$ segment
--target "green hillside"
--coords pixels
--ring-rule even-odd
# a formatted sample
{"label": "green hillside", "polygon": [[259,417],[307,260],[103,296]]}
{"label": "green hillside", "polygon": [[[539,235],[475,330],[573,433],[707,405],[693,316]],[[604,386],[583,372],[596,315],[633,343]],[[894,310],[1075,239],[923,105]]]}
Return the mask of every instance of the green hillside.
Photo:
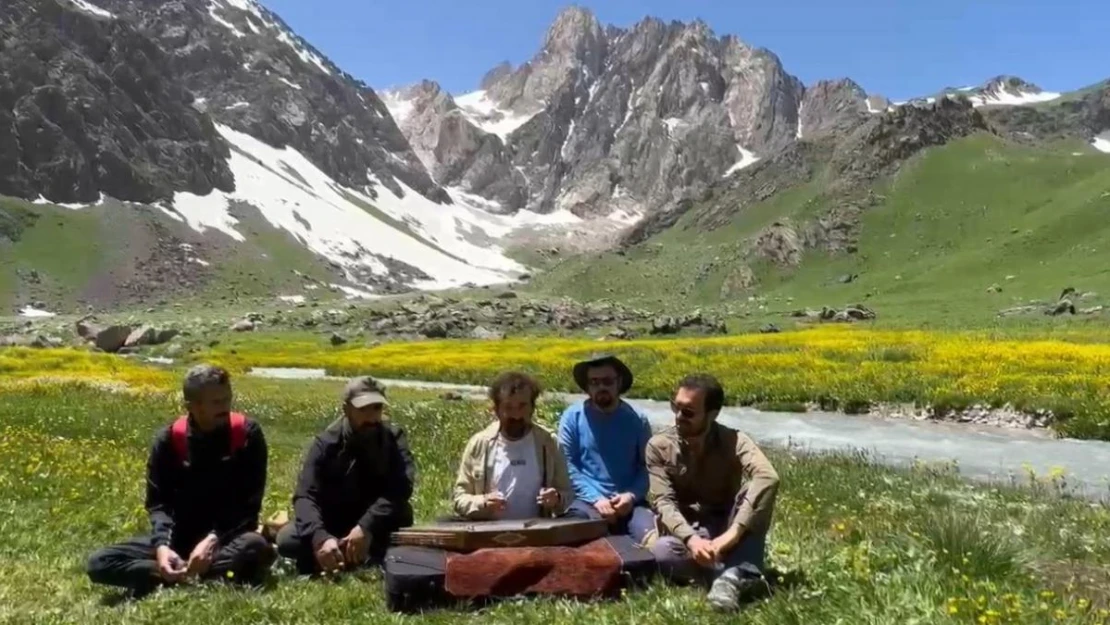
{"label": "green hillside", "polygon": [[[624,251],[567,260],[534,280],[533,288],[585,298],[610,298],[663,306],[678,304],[724,305],[736,312],[750,311],[752,322],[799,308],[865,303],[884,319],[933,326],[989,322],[1001,310],[1034,300],[1053,301],[1065,287],[1110,294],[1110,157],[1080,143],[1033,147],[1015,144],[981,133],[926,152],[905,165],[895,179],[885,181],[874,190],[887,200],[863,212],[858,252],[833,254],[807,249],[798,267],[783,267],[761,260],[750,265],[756,283],[747,289],[721,289],[738,271],[742,251],[761,229],[782,218],[796,225],[823,211],[821,191],[828,181],[819,179],[777,194],[736,214],[728,225],[707,232],[691,225],[698,210],[690,210],[674,227]],[[858,274],[856,280],[842,284],[840,276]],[[987,292],[996,283],[1002,292]]]}
{"label": "green hillside", "polygon": [[[230,301],[238,298],[304,294],[326,295],[326,284],[343,282],[339,271],[309,251],[288,233],[271,227],[252,206],[235,207],[246,241],[239,243],[217,233],[201,233],[153,208],[108,201],[101,205],[75,209],[0,197],[0,317],[11,313],[16,306],[39,300],[56,313],[83,312],[85,305],[111,309],[142,307],[163,301],[199,304]],[[314,292],[304,287],[316,284]]]}

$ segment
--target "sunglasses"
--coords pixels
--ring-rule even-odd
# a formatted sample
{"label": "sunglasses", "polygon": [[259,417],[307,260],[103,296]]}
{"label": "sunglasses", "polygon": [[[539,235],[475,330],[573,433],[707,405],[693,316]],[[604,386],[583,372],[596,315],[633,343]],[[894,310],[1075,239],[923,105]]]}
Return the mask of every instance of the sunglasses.
{"label": "sunglasses", "polygon": [[695,409],[688,407],[680,407],[672,400],[670,403],[670,407],[673,414],[678,415],[685,419],[695,419],[698,415]]}

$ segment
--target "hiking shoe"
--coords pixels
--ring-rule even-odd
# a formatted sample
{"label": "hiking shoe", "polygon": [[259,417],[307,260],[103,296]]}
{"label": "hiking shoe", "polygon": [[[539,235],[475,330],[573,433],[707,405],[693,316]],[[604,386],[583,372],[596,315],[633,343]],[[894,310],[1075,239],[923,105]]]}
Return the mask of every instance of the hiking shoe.
{"label": "hiking shoe", "polygon": [[734,567],[726,570],[714,581],[707,596],[707,600],[712,607],[721,611],[735,611],[739,609],[741,601],[757,594],[762,583],[759,578],[742,574],[738,568]]}

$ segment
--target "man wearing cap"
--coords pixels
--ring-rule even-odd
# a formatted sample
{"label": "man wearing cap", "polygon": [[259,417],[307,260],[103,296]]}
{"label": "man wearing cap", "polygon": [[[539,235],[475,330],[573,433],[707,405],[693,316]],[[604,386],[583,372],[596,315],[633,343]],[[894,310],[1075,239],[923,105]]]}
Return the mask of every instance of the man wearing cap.
{"label": "man wearing cap", "polygon": [[413,525],[413,513],[410,501],[414,488],[415,466],[404,429],[383,419],[383,412],[388,405],[382,385],[369,376],[350,380],[342,394],[344,416],[338,418],[316,437],[306,455],[293,498],[294,522],[283,527],[276,538],[281,556],[296,560],[298,571],[303,574],[328,573],[380,562],[388,546],[391,532]]}
{"label": "man wearing cap", "polygon": [[654,527],[654,515],[647,503],[649,480],[644,451],[652,433],[647,418],[620,397],[633,385],[633,373],[616,355],[600,354],[574,365],[573,376],[578,386],[587,393],[587,398],[570,405],[561,416],[558,428],[559,445],[565,456],[576,498],[570,512],[591,518],[603,518],[609,521],[613,533],[626,533],[639,544]]}

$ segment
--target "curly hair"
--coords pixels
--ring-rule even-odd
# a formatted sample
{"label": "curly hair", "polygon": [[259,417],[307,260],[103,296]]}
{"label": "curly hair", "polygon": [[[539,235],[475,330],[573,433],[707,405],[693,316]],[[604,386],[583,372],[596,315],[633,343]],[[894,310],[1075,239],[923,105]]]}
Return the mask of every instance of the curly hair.
{"label": "curly hair", "polygon": [[495,406],[499,406],[502,399],[506,396],[524,390],[529,391],[532,404],[534,405],[542,390],[539,382],[529,374],[517,371],[510,371],[499,374],[489,386],[489,397],[493,402]]}

